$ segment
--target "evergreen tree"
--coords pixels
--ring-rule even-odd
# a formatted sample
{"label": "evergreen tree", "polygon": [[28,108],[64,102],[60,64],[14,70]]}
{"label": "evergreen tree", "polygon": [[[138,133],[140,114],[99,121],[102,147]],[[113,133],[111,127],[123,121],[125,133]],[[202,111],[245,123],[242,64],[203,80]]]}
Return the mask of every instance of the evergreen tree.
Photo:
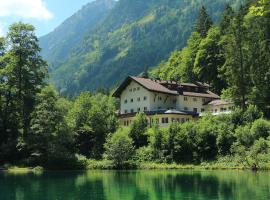
{"label": "evergreen tree", "polygon": [[257,106],[260,110],[264,111],[265,114],[268,118],[270,115],[270,101],[269,103],[270,95],[270,36],[270,13],[262,16],[253,15],[248,17],[246,23],[249,29],[248,36],[248,48],[250,52],[249,60],[250,64],[251,71],[252,91],[250,97],[250,101]]}
{"label": "evergreen tree", "polygon": [[208,29],[209,30],[213,24],[213,22],[211,18],[208,14],[205,7],[203,5],[200,10],[199,15],[197,21],[195,25],[195,31],[199,33],[203,39],[204,38],[207,36]]}
{"label": "evergreen tree", "polygon": [[227,33],[229,28],[230,28],[230,27],[232,20],[233,19],[235,14],[231,6],[229,5],[227,5],[223,14],[220,21],[219,26],[222,36],[223,35]]}
{"label": "evergreen tree", "polygon": [[[23,144],[23,138],[27,136],[29,129],[29,124],[31,119],[30,115],[34,108],[36,95],[41,89],[45,82],[45,78],[47,74],[47,65],[40,55],[40,49],[38,44],[38,40],[34,33],[34,27],[31,25],[19,22],[11,25],[4,43],[7,48],[5,53],[1,52],[2,56],[1,55],[0,85],[0,98],[3,102],[1,109],[1,134],[4,138],[0,143],[6,144],[10,144],[9,148],[12,149],[13,154],[18,155],[20,154],[16,153],[16,148],[21,148],[21,144]],[[19,144],[16,143],[19,136],[21,137]]]}
{"label": "evergreen tree", "polygon": [[239,11],[234,19],[230,28],[230,32],[226,38],[228,41],[225,48],[225,56],[226,60],[225,67],[228,85],[229,85],[229,91],[231,92],[233,99],[237,105],[239,105],[242,109],[246,109],[246,103],[248,99],[248,94],[249,96],[251,86],[250,77],[250,64],[248,60],[249,56],[249,52],[246,45],[247,37],[247,28],[244,23],[245,11],[244,7],[241,7],[240,11]]}
{"label": "evergreen tree", "polygon": [[220,94],[222,89],[226,88],[226,84],[225,80],[223,80],[221,75],[219,74],[221,69],[225,62],[225,58],[223,53],[222,50],[223,48],[220,42],[221,38],[221,34],[219,28],[217,27],[212,27],[208,32],[208,33],[207,37],[202,40],[199,46],[199,49],[196,55],[196,58],[194,63],[194,67],[193,71],[197,76],[200,81],[204,82],[209,83],[211,87],[212,87],[214,92]]}

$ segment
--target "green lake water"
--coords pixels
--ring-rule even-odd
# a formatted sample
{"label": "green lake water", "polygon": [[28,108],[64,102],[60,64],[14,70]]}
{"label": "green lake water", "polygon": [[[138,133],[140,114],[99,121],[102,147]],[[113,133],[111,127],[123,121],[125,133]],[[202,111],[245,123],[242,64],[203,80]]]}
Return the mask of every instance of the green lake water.
{"label": "green lake water", "polygon": [[176,171],[98,171],[76,172],[47,172],[37,175],[31,173],[27,174],[17,174],[4,172],[0,172],[0,200],[186,200],[190,199],[203,200],[270,200],[270,172],[259,172],[255,173],[247,171],[201,171],[180,170]]}

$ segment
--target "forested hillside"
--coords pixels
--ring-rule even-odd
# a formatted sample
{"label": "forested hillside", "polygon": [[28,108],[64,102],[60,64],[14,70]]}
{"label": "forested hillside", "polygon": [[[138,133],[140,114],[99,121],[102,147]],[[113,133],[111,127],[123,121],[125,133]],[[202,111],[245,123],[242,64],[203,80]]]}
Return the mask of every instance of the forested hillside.
{"label": "forested hillside", "polygon": [[269,30],[270,22],[269,13],[260,9],[264,7],[256,7],[251,5],[265,5],[270,6],[270,2],[261,0],[263,1],[248,1],[245,5],[241,6],[237,13],[232,7],[227,6],[220,20],[217,24],[213,24],[211,18],[207,13],[204,7],[201,10],[193,32],[188,40],[187,47],[173,53],[167,61],[159,64],[159,66],[152,71],[152,76],[167,80],[172,80],[181,82],[186,81],[194,81],[198,80],[204,82],[209,83],[213,91],[221,95],[227,99],[231,99],[238,106],[244,109],[247,103],[251,103],[256,105],[264,112],[266,116],[270,117],[270,105],[269,101],[270,97],[270,60],[270,28]]}
{"label": "forested hillside", "polygon": [[[151,67],[155,66],[163,60],[168,58],[171,52],[184,46],[194,27],[194,23],[197,17],[200,8],[204,4],[214,21],[218,20],[226,5],[230,4],[234,7],[240,4],[241,0],[218,0],[214,1],[208,0],[151,0],[147,1],[141,0],[119,0],[102,21],[87,33],[84,38],[80,40],[76,40],[77,45],[69,45],[67,55],[55,57],[53,56],[45,56],[51,66],[53,66],[51,73],[52,81],[62,94],[75,95],[81,91],[112,87],[118,82],[128,75],[136,75],[142,72],[145,67]],[[43,37],[40,42],[43,49],[43,55],[47,55],[49,51],[54,52],[58,47],[57,45],[50,49],[45,46],[46,41]],[[54,38],[63,37],[52,34],[50,36]]]}
{"label": "forested hillside", "polygon": [[80,10],[65,21],[51,33],[39,39],[41,47],[43,48],[42,55],[46,60],[50,62],[50,66],[52,70],[56,67],[58,67],[61,62],[69,56],[72,51],[73,47],[83,39],[85,35],[90,34],[91,30],[94,30],[100,22],[104,19],[115,4],[115,0],[99,0],[86,5]]}

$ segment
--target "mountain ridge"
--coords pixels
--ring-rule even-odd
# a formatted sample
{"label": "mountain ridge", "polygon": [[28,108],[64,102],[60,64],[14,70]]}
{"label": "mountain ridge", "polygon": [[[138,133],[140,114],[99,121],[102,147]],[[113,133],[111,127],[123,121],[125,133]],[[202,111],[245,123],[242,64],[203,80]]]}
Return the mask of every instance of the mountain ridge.
{"label": "mountain ridge", "polygon": [[[136,75],[142,72],[145,67],[154,67],[163,60],[167,59],[174,50],[181,49],[185,44],[193,29],[193,25],[197,17],[198,11],[202,5],[205,5],[214,21],[217,21],[221,15],[227,3],[235,6],[240,4],[243,0],[218,0],[214,2],[210,0],[195,0],[191,1],[187,0],[150,0],[146,2],[142,0],[118,0],[104,16],[80,41],[73,45],[66,57],[59,62],[49,58],[51,70],[52,81],[60,92],[67,95],[76,95],[81,91],[88,90],[92,91],[101,88],[108,88],[112,87],[128,75]],[[48,51],[45,47],[43,54]]]}

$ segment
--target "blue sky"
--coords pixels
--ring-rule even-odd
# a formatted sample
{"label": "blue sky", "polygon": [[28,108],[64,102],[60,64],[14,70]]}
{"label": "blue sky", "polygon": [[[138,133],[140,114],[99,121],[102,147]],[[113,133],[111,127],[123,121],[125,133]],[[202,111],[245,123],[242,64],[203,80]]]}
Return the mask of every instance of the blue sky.
{"label": "blue sky", "polygon": [[15,22],[20,21],[33,24],[36,28],[36,35],[40,36],[44,35],[50,32],[64,21],[64,20],[72,15],[84,5],[94,0],[0,0],[0,36],[5,35],[9,25]]}

